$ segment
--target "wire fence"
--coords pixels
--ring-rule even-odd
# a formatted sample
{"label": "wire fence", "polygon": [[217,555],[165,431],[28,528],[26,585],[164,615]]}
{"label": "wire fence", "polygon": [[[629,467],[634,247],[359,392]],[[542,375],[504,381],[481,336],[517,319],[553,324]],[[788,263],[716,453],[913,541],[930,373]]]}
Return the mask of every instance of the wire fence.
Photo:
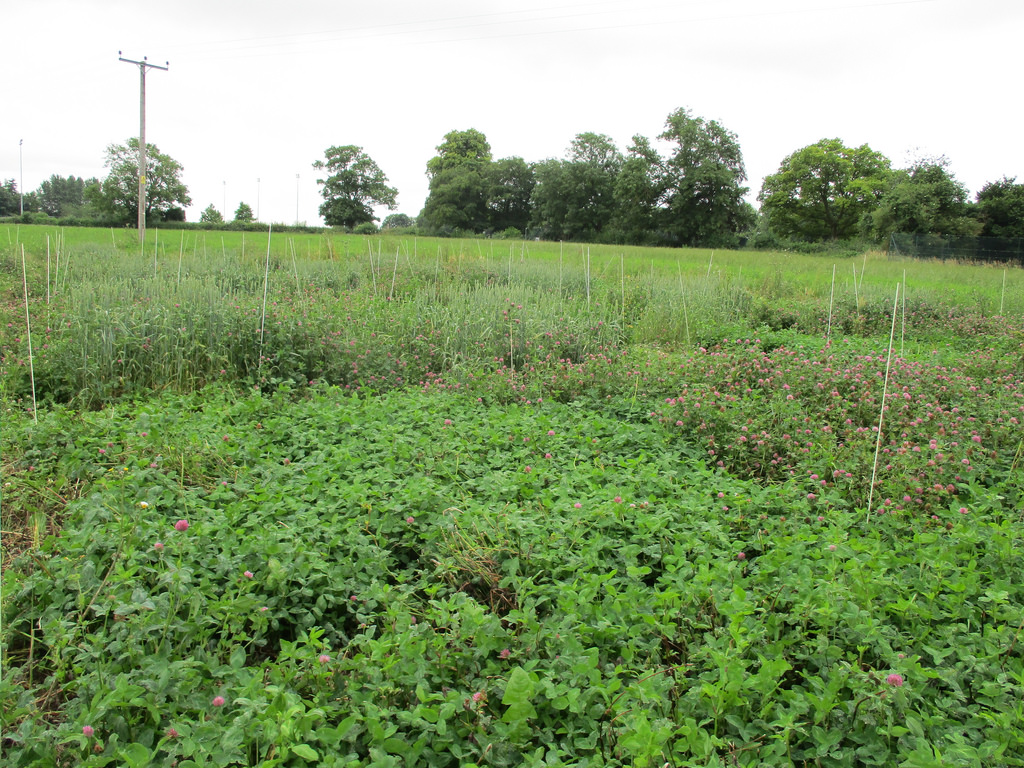
{"label": "wire fence", "polygon": [[923,259],[953,260],[966,262],[1011,263],[1024,267],[1024,238],[966,237],[946,237],[928,234],[892,234],[890,242],[890,255]]}

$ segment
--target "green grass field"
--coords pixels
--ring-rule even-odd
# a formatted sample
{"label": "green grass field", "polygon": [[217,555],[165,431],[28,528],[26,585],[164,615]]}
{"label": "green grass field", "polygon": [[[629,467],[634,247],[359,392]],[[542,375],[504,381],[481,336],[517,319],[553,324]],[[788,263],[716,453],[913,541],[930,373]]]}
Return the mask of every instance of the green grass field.
{"label": "green grass field", "polygon": [[[3,579],[0,763],[13,766],[664,766],[1024,766],[1024,586],[1020,581],[1024,507],[1024,271],[890,260],[880,253],[845,260],[789,254],[638,249],[551,243],[294,235],[242,233],[150,231],[143,249],[131,231],[23,227],[0,233]],[[23,285],[28,285],[33,354],[30,359]]]}

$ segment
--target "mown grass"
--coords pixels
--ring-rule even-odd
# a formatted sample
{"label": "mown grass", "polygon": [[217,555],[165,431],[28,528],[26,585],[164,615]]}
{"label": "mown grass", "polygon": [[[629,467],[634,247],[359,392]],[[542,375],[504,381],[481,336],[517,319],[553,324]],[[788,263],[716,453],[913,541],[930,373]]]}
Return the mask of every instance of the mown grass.
{"label": "mown grass", "polygon": [[[921,267],[868,257],[856,295],[838,285],[827,339],[831,263],[798,257],[715,253],[677,252],[591,251],[591,280],[560,245],[491,244],[295,238],[272,244],[267,327],[259,333],[266,244],[200,254],[157,258],[85,238],[66,247],[70,267],[46,305],[38,235],[38,240],[29,265],[36,330],[38,410],[32,410],[16,301],[21,259],[4,254],[5,304],[13,305],[3,345],[3,759],[5,765],[911,765],[1024,765],[1024,597],[1018,576],[1024,521],[1024,371],[1020,308],[1002,295],[1002,273],[947,266],[954,289],[927,288]],[[894,287],[905,267],[909,294],[888,361]],[[876,444],[880,450],[872,508],[867,508]]]}

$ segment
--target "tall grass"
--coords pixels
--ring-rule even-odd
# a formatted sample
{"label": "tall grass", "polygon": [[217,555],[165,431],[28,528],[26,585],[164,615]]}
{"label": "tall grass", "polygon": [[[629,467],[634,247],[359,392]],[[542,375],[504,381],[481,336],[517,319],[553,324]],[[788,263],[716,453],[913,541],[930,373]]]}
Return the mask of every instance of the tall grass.
{"label": "tall grass", "polygon": [[[272,236],[267,250],[242,247],[243,233],[224,233],[221,248],[205,249],[202,232],[182,232],[174,255],[159,254],[155,232],[149,248],[140,248],[127,231],[71,230],[60,233],[63,259],[58,283],[48,304],[32,303],[35,322],[48,330],[34,363],[40,400],[96,406],[132,393],[156,389],[194,390],[213,380],[238,380],[254,384],[325,382],[380,390],[444,377],[452,381],[500,370],[524,376],[537,364],[574,363],[637,345],[669,350],[712,345],[723,339],[780,331],[821,336],[832,334],[881,335],[892,320],[890,286],[904,279],[914,285],[913,299],[906,302],[906,341],[910,344],[1003,330],[1024,313],[1024,272],[989,268],[888,261],[879,254],[868,255],[850,277],[832,279],[835,262],[799,255],[578,246],[549,243],[505,243],[320,235]],[[11,316],[3,335],[2,389],[10,397],[27,397],[29,381],[25,365],[23,322]],[[21,227],[17,239],[27,247],[30,287],[46,279],[46,236],[58,234],[41,227]],[[0,284],[13,290],[14,252],[0,249]],[[267,313],[261,366],[261,302],[267,288]]]}

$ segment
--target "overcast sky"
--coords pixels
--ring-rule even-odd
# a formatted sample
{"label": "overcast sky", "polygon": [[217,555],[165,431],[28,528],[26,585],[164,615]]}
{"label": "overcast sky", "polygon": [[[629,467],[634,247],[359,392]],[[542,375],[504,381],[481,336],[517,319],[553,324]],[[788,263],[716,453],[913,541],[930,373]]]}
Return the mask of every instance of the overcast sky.
{"label": "overcast sky", "polygon": [[495,158],[518,156],[530,161],[563,156],[575,134],[588,131],[610,135],[624,151],[634,134],[656,137],[669,113],[681,106],[738,134],[754,200],[765,175],[776,171],[786,155],[819,139],[837,137],[853,147],[866,143],[903,167],[910,153],[948,156],[952,171],[972,192],[1004,175],[1024,180],[1020,86],[1023,0],[554,0],[380,0],[357,2],[321,0],[177,0],[163,3],[122,0],[3,0],[4,77],[0,83],[0,179],[15,178],[29,192],[52,174],[104,177],[104,147],[139,134],[139,69],[117,57],[170,63],[169,71],[150,70],[147,76],[147,140],[182,163],[193,201],[189,221],[210,203],[232,215],[241,200],[249,203],[264,221],[295,222],[319,222],[315,162],[330,145],[359,144],[375,160],[399,191],[398,211],[416,216],[428,192],[425,165],[448,130],[475,128],[487,135]]}

